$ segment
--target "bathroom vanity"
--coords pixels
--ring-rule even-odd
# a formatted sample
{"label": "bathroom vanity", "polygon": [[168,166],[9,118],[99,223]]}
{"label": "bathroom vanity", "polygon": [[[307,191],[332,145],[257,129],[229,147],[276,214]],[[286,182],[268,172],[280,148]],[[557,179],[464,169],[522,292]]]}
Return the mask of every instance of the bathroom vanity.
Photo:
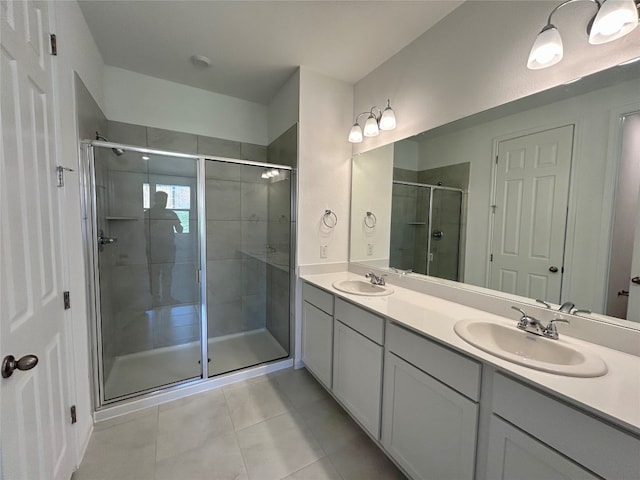
{"label": "bathroom vanity", "polygon": [[308,369],[391,458],[413,479],[537,479],[548,478],[589,479],[640,479],[640,357],[561,335],[563,342],[576,351],[587,351],[603,360],[607,368],[607,374],[588,378],[562,375],[536,370],[499,358],[464,341],[454,331],[454,325],[463,320],[475,319],[514,327],[518,318],[509,319],[393,285],[393,295],[379,296],[345,293],[333,287],[334,282],[360,280],[363,276],[343,272],[303,276],[302,359]]}

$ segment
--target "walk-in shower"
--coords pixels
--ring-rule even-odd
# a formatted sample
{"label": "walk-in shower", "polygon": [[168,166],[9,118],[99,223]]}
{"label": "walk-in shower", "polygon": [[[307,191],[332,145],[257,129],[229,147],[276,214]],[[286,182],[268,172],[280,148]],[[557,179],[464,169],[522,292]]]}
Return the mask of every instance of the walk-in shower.
{"label": "walk-in shower", "polygon": [[[166,152],[100,141],[83,142],[83,174],[85,225],[88,271],[92,280],[89,295],[95,321],[93,327],[97,407],[141,395],[288,357],[290,348],[290,309],[293,184],[291,167],[241,160]],[[123,155],[116,155],[113,149],[122,149]]]}
{"label": "walk-in shower", "polygon": [[463,190],[440,186],[394,180],[392,187],[392,204],[390,250],[390,266],[400,269],[457,281],[460,280],[462,212],[463,206]]}

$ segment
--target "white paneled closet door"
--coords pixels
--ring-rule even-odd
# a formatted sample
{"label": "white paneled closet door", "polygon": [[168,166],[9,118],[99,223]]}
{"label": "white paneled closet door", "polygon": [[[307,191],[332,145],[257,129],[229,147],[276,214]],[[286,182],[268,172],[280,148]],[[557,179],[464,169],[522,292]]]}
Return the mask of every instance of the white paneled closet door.
{"label": "white paneled closet door", "polygon": [[[0,358],[5,359],[0,384],[1,436],[1,477],[7,480],[69,479],[73,468],[71,429],[69,414],[68,366],[65,347],[59,190],[56,186],[56,155],[53,68],[50,41],[53,2],[0,0],[0,73],[1,77],[0,136]],[[38,357],[38,363],[33,367],[33,358]]]}

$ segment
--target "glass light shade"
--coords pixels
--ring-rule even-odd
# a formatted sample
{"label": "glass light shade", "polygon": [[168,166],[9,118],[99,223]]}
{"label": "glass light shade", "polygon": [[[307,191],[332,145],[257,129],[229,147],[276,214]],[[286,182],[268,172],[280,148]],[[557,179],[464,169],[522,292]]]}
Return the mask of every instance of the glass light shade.
{"label": "glass light shade", "polygon": [[372,113],[367,120],[364,127],[364,136],[371,137],[379,135],[379,129],[377,120]]}
{"label": "glass light shade", "polygon": [[391,107],[387,106],[383,112],[381,117],[379,126],[380,130],[392,130],[396,128],[396,121],[395,114]]}
{"label": "glass light shade", "polygon": [[606,0],[600,8],[594,20],[589,36],[589,44],[603,44],[617,39],[629,33],[638,26],[638,11],[633,0]]}
{"label": "glass light shade", "polygon": [[270,173],[272,177],[279,176],[280,173],[279,170],[274,168],[274,169],[271,170]]}
{"label": "glass light shade", "polygon": [[538,35],[531,50],[527,65],[528,68],[534,70],[545,68],[557,64],[563,57],[563,46],[561,37],[555,26],[551,25],[547,25]]}
{"label": "glass light shade", "polygon": [[361,143],[363,140],[363,133],[361,128],[358,123],[357,123],[352,126],[348,139],[350,143]]}

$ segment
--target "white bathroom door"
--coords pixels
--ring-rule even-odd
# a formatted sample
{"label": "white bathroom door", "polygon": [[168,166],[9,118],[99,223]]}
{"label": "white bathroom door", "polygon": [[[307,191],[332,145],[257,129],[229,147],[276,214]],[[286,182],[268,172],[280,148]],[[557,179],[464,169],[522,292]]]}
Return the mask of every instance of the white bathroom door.
{"label": "white bathroom door", "polygon": [[[1,0],[0,8],[0,193],[0,357],[3,361],[3,375],[0,379],[1,443],[0,477],[9,480],[69,480],[73,464],[67,381],[68,377],[64,329],[59,190],[56,186],[56,158],[53,67],[50,52],[50,38],[53,2]],[[35,356],[39,362],[33,366]]]}
{"label": "white bathroom door", "polygon": [[569,182],[573,140],[573,125],[561,127],[503,141],[498,144],[492,248],[489,268],[490,288],[506,292],[560,304]]}

